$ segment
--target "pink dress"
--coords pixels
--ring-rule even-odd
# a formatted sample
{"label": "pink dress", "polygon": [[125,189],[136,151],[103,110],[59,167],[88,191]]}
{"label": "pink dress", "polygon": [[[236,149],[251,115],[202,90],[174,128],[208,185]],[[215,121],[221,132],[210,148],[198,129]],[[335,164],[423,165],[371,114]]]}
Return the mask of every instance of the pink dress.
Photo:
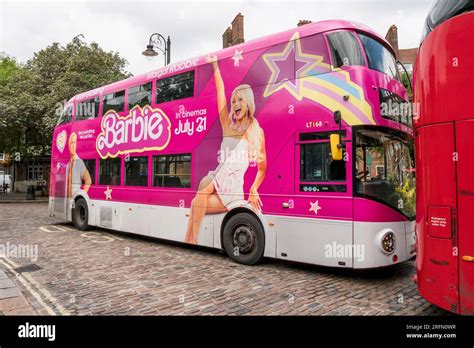
{"label": "pink dress", "polygon": [[220,163],[218,167],[215,171],[212,171],[207,174],[213,177],[213,181],[216,191],[225,207],[232,202],[238,200],[244,200],[244,191],[243,187],[244,183],[244,176],[249,166],[248,141],[239,137],[232,137],[228,136],[223,138],[221,145],[219,159],[220,157]]}

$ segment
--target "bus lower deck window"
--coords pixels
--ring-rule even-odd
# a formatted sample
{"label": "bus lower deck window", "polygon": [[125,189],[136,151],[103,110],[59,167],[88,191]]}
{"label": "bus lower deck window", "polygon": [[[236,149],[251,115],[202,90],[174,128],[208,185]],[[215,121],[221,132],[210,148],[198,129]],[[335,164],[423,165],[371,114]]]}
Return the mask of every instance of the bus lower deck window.
{"label": "bus lower deck window", "polygon": [[189,188],[191,187],[191,154],[184,154],[182,155],[176,155],[154,156],[153,159],[153,186],[158,187],[166,187]]}
{"label": "bus lower deck window", "polygon": [[131,157],[125,161],[125,186],[148,186],[148,156],[140,156],[138,157]]}
{"label": "bus lower deck window", "polygon": [[101,159],[99,165],[99,185],[120,185],[121,171],[121,158],[112,158],[110,159]]}

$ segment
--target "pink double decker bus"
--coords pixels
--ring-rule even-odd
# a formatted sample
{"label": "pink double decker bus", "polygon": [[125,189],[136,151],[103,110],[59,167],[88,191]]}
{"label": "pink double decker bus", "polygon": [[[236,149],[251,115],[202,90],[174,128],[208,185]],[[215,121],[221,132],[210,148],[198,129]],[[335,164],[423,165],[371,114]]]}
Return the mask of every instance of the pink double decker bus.
{"label": "pink double decker bus", "polygon": [[93,226],[226,250],[231,259],[244,264],[256,264],[263,256],[328,266],[354,268],[371,268],[391,265],[412,258],[414,251],[414,186],[408,143],[412,137],[410,118],[392,109],[409,99],[400,81],[393,50],[386,41],[366,26],[350,22],[334,20],[310,24],[175,64],[74,96],[66,105],[53,136],[49,214],[73,222],[80,231]]}

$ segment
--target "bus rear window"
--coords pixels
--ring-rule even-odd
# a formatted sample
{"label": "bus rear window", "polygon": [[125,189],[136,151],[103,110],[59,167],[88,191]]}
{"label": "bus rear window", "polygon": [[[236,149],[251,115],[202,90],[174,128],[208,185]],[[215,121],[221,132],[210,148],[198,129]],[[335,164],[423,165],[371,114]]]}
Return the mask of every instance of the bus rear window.
{"label": "bus rear window", "polygon": [[100,101],[99,97],[95,97],[95,98],[84,101],[76,104],[75,120],[78,121],[96,118],[98,115],[99,111],[99,107]]}
{"label": "bus rear window", "polygon": [[159,80],[156,83],[156,104],[191,97],[194,95],[194,71],[187,72],[176,75]]}
{"label": "bus rear window", "polygon": [[327,34],[328,41],[330,46],[332,59],[332,63],[335,68],[338,68],[342,66],[364,66],[365,63],[361,48],[357,40],[352,32],[344,31],[335,32]]}
{"label": "bus rear window", "polygon": [[365,50],[367,56],[369,68],[375,70],[379,71],[393,78],[397,77],[396,61],[394,57],[390,51],[384,46],[376,40],[363,34],[359,34],[359,37]]}
{"label": "bus rear window", "polygon": [[110,110],[113,110],[117,112],[121,112],[124,111],[124,103],[125,91],[123,90],[121,91],[115,92],[104,96],[103,101],[103,114]]}

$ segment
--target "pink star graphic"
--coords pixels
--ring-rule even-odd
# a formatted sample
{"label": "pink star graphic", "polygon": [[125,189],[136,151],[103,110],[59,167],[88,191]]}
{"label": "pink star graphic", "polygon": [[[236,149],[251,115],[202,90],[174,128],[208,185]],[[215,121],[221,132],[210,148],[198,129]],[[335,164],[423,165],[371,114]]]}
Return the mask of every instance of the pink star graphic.
{"label": "pink star graphic", "polygon": [[[282,52],[264,54],[262,58],[271,72],[271,76],[264,93],[264,97],[268,97],[281,89],[285,89],[293,95],[298,100],[302,100],[302,82],[301,77],[306,76],[311,69],[322,62],[322,57],[317,55],[302,53],[301,45],[298,31],[292,37]],[[293,56],[294,58],[294,66],[296,79],[292,80],[293,74]],[[291,54],[294,50],[294,56]]]}
{"label": "pink star graphic", "polygon": [[107,185],[107,189],[108,190],[104,191],[105,197],[106,195],[106,200],[112,200],[112,189],[108,186]]}
{"label": "pink star graphic", "polygon": [[315,214],[316,215],[317,215],[319,210],[323,208],[319,206],[319,201],[317,201],[314,203],[310,202],[310,206],[311,206],[309,210],[309,211],[313,211]]}

